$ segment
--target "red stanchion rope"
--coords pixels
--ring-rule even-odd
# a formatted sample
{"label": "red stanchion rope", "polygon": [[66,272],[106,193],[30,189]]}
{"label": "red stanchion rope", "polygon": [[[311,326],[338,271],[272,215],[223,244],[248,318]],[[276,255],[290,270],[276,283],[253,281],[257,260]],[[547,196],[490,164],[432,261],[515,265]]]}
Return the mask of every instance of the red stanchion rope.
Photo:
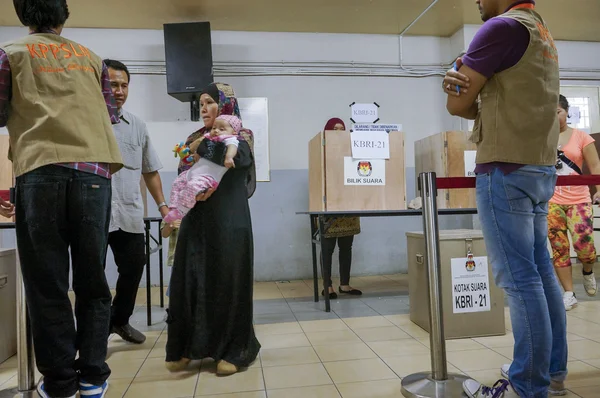
{"label": "red stanchion rope", "polygon": [[[471,188],[475,188],[476,184],[476,177],[438,177],[436,180],[437,189],[452,189]],[[600,175],[581,175],[579,176],[559,176],[557,182],[556,186],[577,186],[600,185]],[[3,200],[8,201],[10,197],[10,193],[9,190],[0,190],[0,196]]]}
{"label": "red stanchion rope", "polygon": [[[476,184],[476,177],[438,177],[436,180],[437,189],[450,189],[471,188],[475,188]],[[600,175],[581,175],[577,176],[558,176],[557,186],[579,186],[600,185]]]}

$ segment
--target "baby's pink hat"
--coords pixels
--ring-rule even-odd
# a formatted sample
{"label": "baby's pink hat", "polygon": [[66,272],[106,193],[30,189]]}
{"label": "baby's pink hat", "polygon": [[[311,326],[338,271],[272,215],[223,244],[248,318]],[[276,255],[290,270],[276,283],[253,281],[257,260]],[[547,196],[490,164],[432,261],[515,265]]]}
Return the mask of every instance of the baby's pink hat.
{"label": "baby's pink hat", "polygon": [[217,120],[221,119],[229,123],[234,130],[236,134],[240,134],[239,133],[242,128],[242,124],[241,120],[237,117],[232,115],[222,115],[217,117]]}

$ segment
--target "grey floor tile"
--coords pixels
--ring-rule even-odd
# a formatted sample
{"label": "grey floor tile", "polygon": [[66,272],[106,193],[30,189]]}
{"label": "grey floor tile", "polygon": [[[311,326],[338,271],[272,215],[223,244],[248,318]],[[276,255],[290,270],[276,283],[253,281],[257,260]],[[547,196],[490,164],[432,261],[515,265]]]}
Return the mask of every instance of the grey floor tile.
{"label": "grey floor tile", "polygon": [[130,324],[135,328],[142,332],[153,331],[158,331],[163,330],[166,326],[165,320],[166,318],[166,309],[162,308],[158,306],[151,308],[151,319],[152,325],[150,326],[147,325],[147,312],[145,306],[138,306],[132,316],[130,318]]}
{"label": "grey floor tile", "polygon": [[397,315],[401,314],[406,313],[404,310],[392,307],[380,307],[375,309],[375,310],[378,314],[382,316]]}
{"label": "grey floor tile", "polygon": [[290,313],[292,312],[288,304],[285,299],[276,299],[274,300],[265,300],[255,301],[253,305],[255,315],[274,314],[279,314]]}
{"label": "grey floor tile", "polygon": [[[311,295],[309,298],[309,296],[303,297],[293,297],[287,298],[285,299],[289,302],[287,303],[298,302],[314,302],[314,296]],[[319,300],[322,301],[324,300],[323,296],[319,296]]]}
{"label": "grey floor tile", "polygon": [[[298,312],[294,313],[294,314],[298,321],[326,320],[329,319],[338,319],[339,317],[334,311],[328,313],[324,311],[324,303],[322,311],[306,312]],[[333,304],[331,309],[333,310]]]}
{"label": "grey floor tile", "polygon": [[2,387],[0,387],[0,398],[17,398],[22,396],[25,397],[36,397],[38,393],[29,393],[29,395],[26,394],[22,395],[19,394],[16,388],[10,389]]}
{"label": "grey floor tile", "polygon": [[371,292],[363,290],[363,295],[359,297],[363,299],[368,298],[366,299],[376,298],[397,297],[404,297],[408,298],[408,292],[399,291],[399,290],[390,291],[382,292]]}
{"label": "grey floor tile", "polygon": [[149,332],[152,331],[161,331],[165,329],[167,325],[165,324],[167,323],[162,322],[158,324],[154,324],[150,326],[147,326],[145,322],[142,324],[135,324],[130,322],[131,325],[136,329],[143,333]]}
{"label": "grey floor tile", "polygon": [[254,322],[256,325],[277,323],[296,322],[296,318],[291,311],[287,313],[263,314],[256,314],[253,316]]}
{"label": "grey floor tile", "polygon": [[349,309],[335,309],[334,312],[341,318],[363,317],[374,316],[379,316],[380,314],[374,310],[369,307],[365,306],[365,308]]}
{"label": "grey floor tile", "polygon": [[368,305],[361,300],[352,299],[346,300],[348,299],[340,299],[335,302],[335,309],[345,310],[356,309],[356,310],[363,309],[368,309],[369,307]]}
{"label": "grey floor tile", "polygon": [[307,302],[288,302],[289,306],[294,313],[299,312],[318,312],[323,311],[324,307],[324,300],[317,303],[313,301]]}
{"label": "grey floor tile", "polygon": [[385,298],[387,299],[371,300],[365,302],[368,306],[377,312],[381,315],[391,315],[407,313],[409,306],[406,301],[399,298]]}
{"label": "grey floor tile", "polygon": [[391,294],[389,295],[385,295],[371,296],[373,297],[363,295],[362,301],[367,302],[372,302],[385,301],[394,300],[409,301],[409,296],[395,294]]}

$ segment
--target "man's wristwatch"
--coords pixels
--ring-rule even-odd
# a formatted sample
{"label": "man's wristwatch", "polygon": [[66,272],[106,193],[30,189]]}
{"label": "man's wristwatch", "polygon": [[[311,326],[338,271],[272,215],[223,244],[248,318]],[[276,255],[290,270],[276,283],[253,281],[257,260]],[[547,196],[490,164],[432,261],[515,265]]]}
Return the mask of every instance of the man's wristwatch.
{"label": "man's wristwatch", "polygon": [[158,209],[160,212],[160,209],[164,206],[168,206],[166,202],[162,202],[158,204]]}

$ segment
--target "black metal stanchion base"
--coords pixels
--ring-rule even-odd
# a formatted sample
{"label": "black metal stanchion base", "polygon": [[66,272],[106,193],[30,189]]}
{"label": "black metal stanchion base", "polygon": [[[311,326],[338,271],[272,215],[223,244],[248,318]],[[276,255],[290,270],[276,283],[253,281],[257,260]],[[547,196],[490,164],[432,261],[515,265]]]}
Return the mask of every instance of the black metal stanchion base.
{"label": "black metal stanchion base", "polygon": [[448,373],[446,380],[434,380],[431,373],[427,372],[416,373],[403,378],[401,383],[402,387],[402,393],[405,397],[416,398],[462,398],[467,396],[463,390],[463,382],[469,379],[468,376],[456,374]]}

